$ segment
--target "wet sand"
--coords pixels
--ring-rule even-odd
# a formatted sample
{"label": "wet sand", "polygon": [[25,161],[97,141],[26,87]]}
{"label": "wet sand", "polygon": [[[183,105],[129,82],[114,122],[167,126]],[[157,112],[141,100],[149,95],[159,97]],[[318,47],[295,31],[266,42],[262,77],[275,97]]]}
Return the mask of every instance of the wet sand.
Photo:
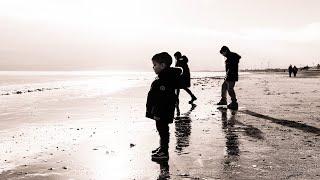
{"label": "wet sand", "polygon": [[19,102],[11,102],[12,96],[3,96],[1,108],[0,151],[0,179],[146,179],[320,179],[320,121],[319,117],[320,97],[320,78],[316,75],[308,76],[299,73],[297,78],[289,78],[286,73],[255,73],[241,76],[239,82],[235,85],[240,107],[236,113],[229,110],[218,110],[214,104],[219,100],[222,79],[216,78],[206,78],[192,79],[192,90],[198,98],[194,105],[188,104],[189,98],[185,92],[181,91],[180,104],[181,115],[170,126],[170,160],[166,162],[151,162],[151,152],[158,144],[158,138],[154,122],[144,117],[146,96],[150,86],[133,88],[106,96],[101,96],[93,98],[50,98],[58,92],[42,92],[42,97],[22,94]]}

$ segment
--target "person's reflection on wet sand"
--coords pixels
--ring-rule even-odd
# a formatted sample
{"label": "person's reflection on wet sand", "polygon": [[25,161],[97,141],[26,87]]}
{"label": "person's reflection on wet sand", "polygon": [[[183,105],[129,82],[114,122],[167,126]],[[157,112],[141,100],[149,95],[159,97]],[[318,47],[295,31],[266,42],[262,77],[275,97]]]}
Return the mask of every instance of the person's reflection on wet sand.
{"label": "person's reflection on wet sand", "polygon": [[175,122],[175,135],[177,140],[176,145],[176,151],[178,155],[180,155],[184,152],[183,151],[184,148],[189,146],[189,142],[191,131],[191,122],[190,113],[194,110],[196,106],[195,104],[191,104],[191,107],[189,111],[185,113],[181,116],[180,117],[176,117]]}
{"label": "person's reflection on wet sand", "polygon": [[156,162],[158,165],[159,163],[160,169],[159,175],[157,179],[158,180],[166,180],[170,179],[170,174],[168,161],[153,161]]}
{"label": "person's reflection on wet sand", "polygon": [[[227,115],[227,109],[219,109],[222,115],[221,117],[222,123],[222,128],[225,134],[226,140],[226,154],[224,163],[225,167],[226,168],[230,168],[228,167],[232,166],[232,162],[236,162],[238,159],[240,150],[239,149],[239,143],[238,136],[235,132],[235,128],[234,127],[236,120],[236,116],[234,115],[232,115],[228,120]],[[234,112],[231,114],[235,114]]]}
{"label": "person's reflection on wet sand", "polygon": [[179,101],[180,100],[177,100],[176,107],[176,113],[177,117],[175,118],[179,118],[180,114]]}

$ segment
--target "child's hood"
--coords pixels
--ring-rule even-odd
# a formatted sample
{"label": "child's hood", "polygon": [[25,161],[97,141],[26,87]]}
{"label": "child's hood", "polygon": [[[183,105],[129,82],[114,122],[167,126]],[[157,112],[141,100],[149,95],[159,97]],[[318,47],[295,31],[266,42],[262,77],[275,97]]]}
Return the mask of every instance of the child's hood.
{"label": "child's hood", "polygon": [[230,52],[230,53],[227,57],[228,60],[229,58],[232,62],[233,63],[239,63],[239,62],[241,58],[241,56],[236,53],[232,52]]}
{"label": "child's hood", "polygon": [[183,70],[182,72],[182,68],[176,67],[172,67],[168,68],[164,70],[158,75],[160,79],[177,79],[180,75],[181,77]]}

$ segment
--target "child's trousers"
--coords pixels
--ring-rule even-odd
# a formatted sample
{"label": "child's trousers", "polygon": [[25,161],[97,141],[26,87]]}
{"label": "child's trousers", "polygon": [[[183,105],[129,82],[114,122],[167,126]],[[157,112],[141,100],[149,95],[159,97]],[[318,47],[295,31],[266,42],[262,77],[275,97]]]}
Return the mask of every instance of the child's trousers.
{"label": "child's trousers", "polygon": [[224,81],[222,85],[221,94],[222,99],[225,99],[226,101],[227,97],[227,90],[231,98],[232,102],[237,102],[236,95],[234,89],[235,83],[237,82],[233,81]]}
{"label": "child's trousers", "polygon": [[168,151],[169,145],[169,135],[170,137],[169,130],[169,124],[165,122],[161,122],[161,120],[157,120],[159,121],[156,121],[156,127],[160,137],[160,146],[162,150]]}

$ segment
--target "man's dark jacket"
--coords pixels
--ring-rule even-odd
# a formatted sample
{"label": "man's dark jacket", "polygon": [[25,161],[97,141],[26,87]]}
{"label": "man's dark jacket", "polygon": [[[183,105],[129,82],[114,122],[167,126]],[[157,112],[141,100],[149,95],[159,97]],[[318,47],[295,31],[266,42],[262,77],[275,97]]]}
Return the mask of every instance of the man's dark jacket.
{"label": "man's dark jacket", "polygon": [[155,117],[161,118],[160,119],[160,121],[164,123],[171,123],[173,122],[175,106],[177,99],[176,92],[175,94],[175,89],[177,89],[178,85],[178,77],[181,75],[182,71],[180,68],[167,68],[160,72],[157,79],[152,82],[151,88],[148,94],[146,106],[146,117],[148,118],[155,119]]}
{"label": "man's dark jacket", "polygon": [[229,81],[238,81],[238,67],[239,61],[241,57],[241,56],[236,53],[232,52],[229,52],[226,56],[225,66],[226,72],[226,80]]}

